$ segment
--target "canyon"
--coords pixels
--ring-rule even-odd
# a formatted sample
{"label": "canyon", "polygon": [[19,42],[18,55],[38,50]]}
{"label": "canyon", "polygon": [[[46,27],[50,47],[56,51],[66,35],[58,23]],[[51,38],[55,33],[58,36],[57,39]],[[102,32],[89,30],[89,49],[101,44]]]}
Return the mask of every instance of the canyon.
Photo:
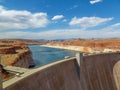
{"label": "canyon", "polygon": [[[38,42],[32,41],[30,42],[28,39],[27,41],[21,40],[0,40],[0,64],[5,67],[8,66],[13,66],[25,68],[30,68],[35,66],[32,56],[32,53],[27,45],[28,44],[36,44],[34,43],[38,44]],[[4,80],[13,76],[14,76],[13,73],[10,73],[5,71],[5,72],[2,73],[2,76],[3,80]]]}
{"label": "canyon", "polygon": [[105,52],[109,52],[114,51],[112,52],[120,51],[120,46],[119,48],[120,44],[120,39],[118,38],[104,39],[82,39],[78,38],[80,39],[68,40],[66,40],[62,42],[55,42],[55,41],[47,43],[45,46],[56,48],[67,49],[71,50],[80,51],[86,53],[94,53]]}
{"label": "canyon", "polygon": [[29,45],[33,44],[37,44],[41,45],[39,44],[44,44],[49,41],[45,40],[35,40],[19,39],[0,39],[0,49],[1,63],[6,66],[11,65],[11,66],[15,66],[27,68],[34,66],[34,63],[32,58],[32,54],[28,46]]}
{"label": "canyon", "polygon": [[58,48],[71,50],[80,51],[86,53],[103,52],[115,51],[119,51],[120,49],[120,40],[119,38],[103,39],[83,39],[77,38],[79,39],[69,40],[62,40],[62,42],[60,41],[50,40],[52,41],[46,40],[35,40],[19,39],[1,39],[0,42],[0,49],[1,63],[4,65],[10,65],[15,66],[28,68],[35,65],[34,64],[34,63],[32,59],[32,54],[30,50],[27,45],[33,44],[37,44],[41,45],[41,44],[48,47],[48,46],[54,48]]}
{"label": "canyon", "polygon": [[[14,67],[9,67],[9,69],[6,67],[4,68],[8,70],[13,70],[15,74],[14,77],[4,81],[0,87],[3,90],[34,90],[32,89],[39,90],[120,90],[119,73],[120,75],[120,54],[119,50],[120,40],[118,39],[109,39],[91,40],[87,40],[77,39],[75,40],[67,40],[62,42],[54,41],[44,43],[44,46],[48,46],[54,48],[59,48],[64,49],[75,50],[79,52],[80,54],[79,55],[81,56],[66,59],[55,62],[36,68],[29,69],[34,63],[32,59],[32,54],[26,43],[22,43],[22,42],[18,44],[13,43],[3,44],[3,41],[0,47],[0,53],[3,65],[8,66],[10,65]],[[81,54],[79,51],[83,52]],[[19,67],[24,67],[22,68],[17,68]],[[99,53],[94,53],[94,52],[98,52]]]}
{"label": "canyon", "polygon": [[28,68],[32,65],[34,65],[33,59],[32,58],[32,54],[28,47],[29,46],[23,45],[12,45],[8,46],[9,45],[5,46],[0,46],[0,50],[1,60],[1,64],[7,66],[9,65],[14,66],[23,67]]}

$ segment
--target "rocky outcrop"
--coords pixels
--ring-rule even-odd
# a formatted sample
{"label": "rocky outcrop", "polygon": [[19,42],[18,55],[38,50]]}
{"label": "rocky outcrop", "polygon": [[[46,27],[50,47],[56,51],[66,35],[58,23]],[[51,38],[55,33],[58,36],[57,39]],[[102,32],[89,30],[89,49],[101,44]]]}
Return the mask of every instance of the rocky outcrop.
{"label": "rocky outcrop", "polygon": [[3,61],[1,61],[3,65],[10,65],[20,67],[28,68],[35,65],[34,64],[32,57],[32,54],[30,50],[27,45],[13,45],[12,47],[8,47],[8,46],[3,48],[2,46],[2,48],[0,47],[1,60]]}
{"label": "rocky outcrop", "polygon": [[18,56],[13,64],[15,66],[27,68],[34,67],[34,62],[32,58],[32,52],[31,54],[30,50],[28,50],[24,52],[18,54]]}
{"label": "rocky outcrop", "polygon": [[0,54],[10,54],[13,53],[11,54],[16,53],[15,48],[13,47],[0,47]]}

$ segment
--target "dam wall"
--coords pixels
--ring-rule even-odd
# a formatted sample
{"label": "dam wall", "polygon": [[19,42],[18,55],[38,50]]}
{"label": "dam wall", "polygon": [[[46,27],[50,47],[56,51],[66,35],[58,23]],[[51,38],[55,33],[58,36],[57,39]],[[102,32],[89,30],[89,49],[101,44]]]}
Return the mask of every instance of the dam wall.
{"label": "dam wall", "polygon": [[107,53],[95,55],[91,55],[83,57],[83,60],[81,61],[80,72],[80,83],[82,90],[120,90],[120,53],[116,53],[118,52],[114,53]]}
{"label": "dam wall", "polygon": [[[80,80],[78,70],[80,69],[77,67],[77,63],[75,59],[74,57],[74,59],[62,61],[63,62],[53,63],[49,66],[47,68],[46,64],[42,70],[39,68],[43,68],[42,67],[34,69],[31,70],[25,73],[24,75],[15,79],[16,81],[17,82],[12,82],[15,80],[8,81],[4,82],[4,90],[80,90]],[[11,85],[9,85],[6,87],[5,83],[8,84],[6,83],[11,83]],[[28,73],[28,76],[26,76],[27,75]],[[25,76],[25,77],[23,76],[26,75]],[[23,77],[25,78],[21,78]],[[19,79],[20,78],[22,79]]]}
{"label": "dam wall", "polygon": [[42,66],[38,68],[33,69],[29,69],[25,72],[20,77],[16,77],[3,83],[3,90],[120,90],[120,54],[119,52],[115,52],[113,53],[109,53],[85,55],[81,58],[77,60],[80,60],[79,63],[77,62],[76,58],[69,59],[65,60],[58,61],[47,65]]}

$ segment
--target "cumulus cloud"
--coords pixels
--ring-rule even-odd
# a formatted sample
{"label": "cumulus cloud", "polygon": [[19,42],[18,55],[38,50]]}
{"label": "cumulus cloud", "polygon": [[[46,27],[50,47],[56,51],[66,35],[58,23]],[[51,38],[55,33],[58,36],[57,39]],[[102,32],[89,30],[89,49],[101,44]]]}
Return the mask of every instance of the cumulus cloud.
{"label": "cumulus cloud", "polygon": [[[120,39],[120,23],[116,23],[116,24],[111,25],[102,29],[96,30],[91,30],[75,29],[65,29],[53,30],[38,32],[25,32],[21,31],[9,32],[1,32],[0,38],[19,38],[23,37],[21,38],[32,39],[39,39],[37,38],[42,39],[62,39],[77,38],[110,38],[119,37]],[[119,29],[116,29],[117,28]]]}
{"label": "cumulus cloud", "polygon": [[90,3],[91,4],[93,4],[98,3],[103,1],[101,0],[91,0]]}
{"label": "cumulus cloud", "polygon": [[52,20],[59,20],[65,17],[62,15],[57,15],[53,17]]}
{"label": "cumulus cloud", "polygon": [[48,25],[49,21],[47,18],[47,13],[42,12],[36,13],[32,13],[28,11],[24,10],[19,11],[17,10],[8,10],[6,9],[2,6],[0,6],[0,30],[4,30],[8,29],[6,30],[13,29],[22,29],[33,28],[37,28],[46,27]]}
{"label": "cumulus cloud", "polygon": [[120,23],[117,23],[112,25],[111,24],[110,28],[120,28]]}
{"label": "cumulus cloud", "polygon": [[97,26],[112,20],[114,18],[108,18],[94,17],[85,17],[79,18],[76,17],[72,18],[72,19],[69,23],[69,25],[74,26],[75,25],[85,28]]}
{"label": "cumulus cloud", "polygon": [[108,30],[108,32],[111,30],[116,31],[117,29],[120,33],[119,29],[120,31],[120,23],[117,23],[110,25],[102,29],[104,30]]}

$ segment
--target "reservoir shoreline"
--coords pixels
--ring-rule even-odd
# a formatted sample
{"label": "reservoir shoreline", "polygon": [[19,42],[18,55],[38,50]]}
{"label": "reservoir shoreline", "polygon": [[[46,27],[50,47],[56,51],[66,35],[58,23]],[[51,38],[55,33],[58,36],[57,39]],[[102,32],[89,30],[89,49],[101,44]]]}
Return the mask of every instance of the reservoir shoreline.
{"label": "reservoir shoreline", "polygon": [[90,53],[94,51],[89,47],[77,46],[69,46],[71,45],[66,46],[54,45],[41,45],[41,46],[53,48],[63,49],[68,50],[77,51],[77,52]]}
{"label": "reservoir shoreline", "polygon": [[56,45],[44,44],[46,45],[40,45],[46,47],[55,48],[62,49],[75,51],[85,53],[101,53],[114,52],[120,51],[120,50],[117,50],[106,48],[100,50],[99,48],[98,50],[91,47],[80,46],[66,45],[62,45],[56,44],[58,45],[54,44]]}

